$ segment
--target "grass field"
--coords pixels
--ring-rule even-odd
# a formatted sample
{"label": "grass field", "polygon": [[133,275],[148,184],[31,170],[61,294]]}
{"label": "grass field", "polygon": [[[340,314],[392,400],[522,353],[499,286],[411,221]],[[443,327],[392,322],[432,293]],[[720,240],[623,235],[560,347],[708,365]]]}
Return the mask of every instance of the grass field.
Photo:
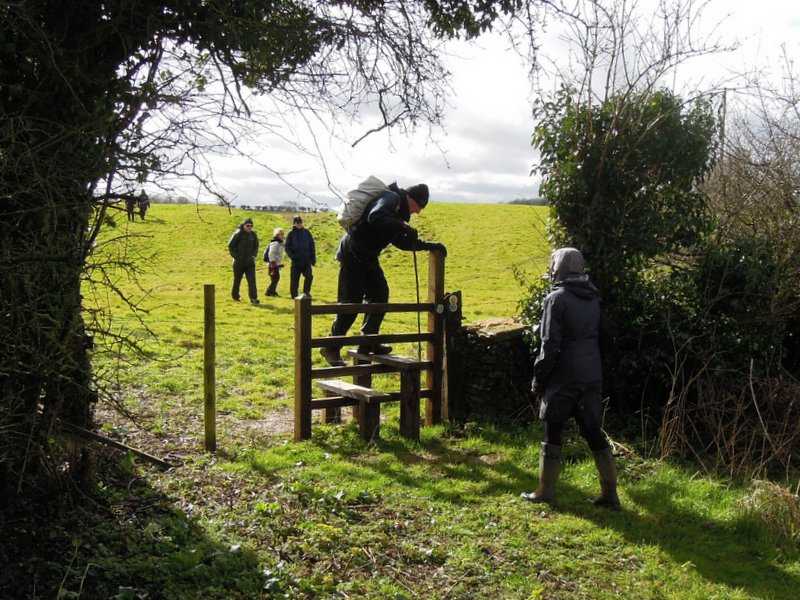
{"label": "grass field", "polygon": [[[398,437],[396,413],[389,410],[379,443],[365,446],[352,425],[315,426],[312,441],[290,443],[286,423],[291,419],[292,303],[286,298],[287,280],[281,282],[282,299],[264,299],[265,268],[259,269],[260,307],[229,301],[230,266],[225,243],[244,213],[215,208],[155,205],[147,222],[133,224],[129,255],[154,253],[141,275],[143,321],[158,337],[141,337],[147,357],[132,357],[113,388],[120,401],[143,416],[140,427],[104,409],[105,432],[182,464],[166,474],[127,459],[100,491],[111,516],[70,531],[63,563],[41,565],[70,597],[163,598],[600,598],[797,599],[800,573],[797,548],[777,540],[740,505],[748,490],[734,482],[702,476],[689,465],[670,464],[639,453],[635,441],[620,460],[622,513],[608,513],[587,502],[598,486],[588,450],[572,431],[556,507],[535,507],[518,500],[519,493],[534,487],[540,426],[502,431],[488,425],[424,428],[418,444]],[[535,277],[545,264],[548,251],[541,234],[545,212],[534,207],[431,205],[418,221],[423,236],[448,245],[446,289],[463,291],[466,319],[513,315],[521,290],[510,274],[513,266]],[[217,285],[217,376],[220,417],[218,454],[202,453],[202,284]],[[331,255],[339,234],[331,215],[312,215],[307,220],[318,241],[319,262],[313,290],[315,301],[333,301],[337,269]],[[394,301],[414,300],[414,276],[410,254],[389,250],[384,261]],[[142,335],[137,320],[114,298],[102,302],[113,309],[115,327]],[[258,213],[253,216],[263,243],[274,226],[287,226],[290,216]],[[385,331],[413,330],[416,321],[389,315]],[[96,356],[99,368],[111,369],[111,355]],[[324,333],[329,322],[314,322],[315,333]],[[119,280],[121,288],[134,293],[132,281]]]}

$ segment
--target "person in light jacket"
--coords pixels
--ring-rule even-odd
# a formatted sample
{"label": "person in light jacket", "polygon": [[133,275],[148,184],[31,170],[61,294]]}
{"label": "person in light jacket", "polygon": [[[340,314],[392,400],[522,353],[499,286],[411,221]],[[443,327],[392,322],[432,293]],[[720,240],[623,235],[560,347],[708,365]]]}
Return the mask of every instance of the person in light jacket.
{"label": "person in light jacket", "polygon": [[277,290],[277,286],[280,279],[280,270],[283,266],[284,240],[284,232],[282,228],[274,228],[273,237],[264,253],[264,261],[268,263],[268,272],[271,280],[266,292],[266,296],[278,296]]}
{"label": "person in light jacket", "polygon": [[619,510],[620,504],[617,493],[617,473],[610,445],[601,428],[601,399],[602,377],[600,346],[601,310],[599,292],[586,275],[584,259],[580,251],[574,248],[560,248],[553,252],[550,265],[550,274],[553,290],[545,297],[540,325],[541,348],[535,361],[532,394],[541,398],[539,418],[544,421],[544,437],[539,456],[539,486],[535,491],[522,494],[522,498],[531,502],[552,502],[555,497],[555,486],[560,473],[562,436],[564,425],[569,418],[575,418],[580,432],[593,452],[601,487],[601,496],[594,501],[595,505]]}
{"label": "person in light jacket", "polygon": [[290,275],[290,294],[292,298],[297,297],[300,277],[303,276],[303,294],[310,295],[313,278],[313,267],[316,263],[315,241],[312,235],[305,227],[301,215],[296,215],[293,219],[293,227],[287,236],[285,248],[287,254],[291,260]]}

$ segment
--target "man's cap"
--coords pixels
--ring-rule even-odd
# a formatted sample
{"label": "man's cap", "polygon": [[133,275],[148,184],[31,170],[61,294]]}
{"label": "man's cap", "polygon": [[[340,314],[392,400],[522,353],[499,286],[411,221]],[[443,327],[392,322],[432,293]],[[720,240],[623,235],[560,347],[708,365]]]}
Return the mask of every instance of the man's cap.
{"label": "man's cap", "polygon": [[295,215],[293,218],[292,222],[295,223],[302,222],[303,220],[301,216],[299,215]]}
{"label": "man's cap", "polygon": [[244,225],[247,224],[253,224],[253,220],[249,217],[245,219],[242,224]]}
{"label": "man's cap", "polygon": [[405,191],[422,209],[426,206],[429,200],[429,190],[427,184],[422,183],[411,186]]}

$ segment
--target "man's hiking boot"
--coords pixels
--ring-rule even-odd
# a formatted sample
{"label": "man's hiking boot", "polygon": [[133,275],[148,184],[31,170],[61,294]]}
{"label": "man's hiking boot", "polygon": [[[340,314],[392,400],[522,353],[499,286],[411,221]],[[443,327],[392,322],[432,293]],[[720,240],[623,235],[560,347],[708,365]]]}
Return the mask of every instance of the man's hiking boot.
{"label": "man's hiking boot", "polygon": [[521,499],[534,503],[553,502],[555,498],[555,486],[560,474],[561,462],[561,446],[542,442],[540,451],[539,464],[539,484],[537,489],[533,492],[525,492],[520,495]]}
{"label": "man's hiking boot", "polygon": [[392,350],[392,347],[379,344],[373,345],[362,345],[358,347],[357,352],[361,354],[374,354],[383,355],[390,354]]}
{"label": "man's hiking boot", "polygon": [[250,301],[252,305],[259,305],[260,303],[260,301],[256,298],[254,298],[250,300]]}
{"label": "man's hiking boot", "polygon": [[343,361],[341,357],[339,348],[321,348],[320,353],[322,356],[330,366],[345,366],[345,362]]}
{"label": "man's hiking boot", "polygon": [[619,511],[621,507],[617,492],[617,473],[614,458],[610,447],[600,451],[594,452],[594,458],[599,478],[601,490],[601,495],[592,502],[595,506],[608,508],[612,510]]}

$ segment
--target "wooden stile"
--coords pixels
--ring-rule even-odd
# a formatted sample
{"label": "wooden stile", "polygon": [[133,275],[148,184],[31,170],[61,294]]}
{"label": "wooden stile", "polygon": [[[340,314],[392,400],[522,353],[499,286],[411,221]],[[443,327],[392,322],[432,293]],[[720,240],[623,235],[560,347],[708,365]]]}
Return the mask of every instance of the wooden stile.
{"label": "wooden stile", "polygon": [[[352,406],[362,439],[372,440],[379,436],[380,424],[380,403],[390,401],[400,401],[400,432],[405,437],[420,439],[420,399],[426,400],[425,422],[432,425],[441,422],[443,397],[444,321],[444,257],[439,253],[430,253],[427,303],[376,303],[313,305],[310,298],[304,295],[295,300],[295,440],[308,439],[311,435],[312,410],[324,409],[326,423],[341,422],[341,407]],[[405,333],[311,337],[311,319],[314,315],[371,313],[378,312],[428,312],[427,331],[418,333]],[[355,349],[348,352],[353,358],[353,366],[311,368],[311,352],[313,348],[340,348],[346,346],[425,342],[427,360],[393,355],[359,354]],[[373,373],[400,373],[400,392],[377,392],[371,388]],[[331,395],[313,400],[311,385],[315,378],[320,387]],[[353,384],[330,378],[352,375]],[[427,373],[426,388],[421,390],[421,370]]]}

